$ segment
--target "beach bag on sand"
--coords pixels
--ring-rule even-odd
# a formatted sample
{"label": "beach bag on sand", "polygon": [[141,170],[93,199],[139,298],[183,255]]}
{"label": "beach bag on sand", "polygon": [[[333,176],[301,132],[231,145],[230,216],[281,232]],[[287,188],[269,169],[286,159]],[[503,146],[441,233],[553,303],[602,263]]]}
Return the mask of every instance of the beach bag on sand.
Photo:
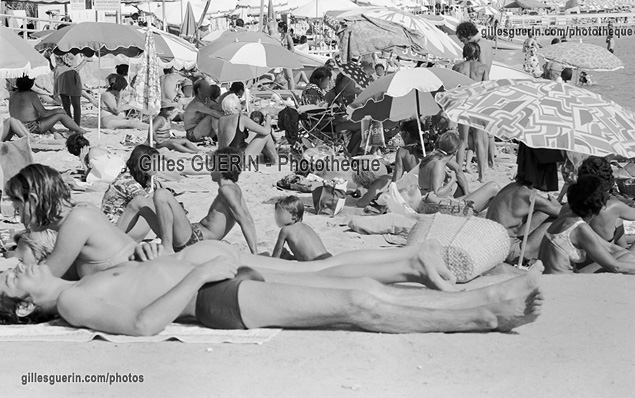
{"label": "beach bag on sand", "polygon": [[4,174],[1,190],[9,179],[20,172],[20,170],[28,165],[33,163],[33,157],[28,137],[24,137],[16,140],[0,143],[0,167],[2,167]]}
{"label": "beach bag on sand", "polygon": [[322,186],[313,190],[312,195],[314,206],[316,210],[316,214],[324,214],[329,215],[332,217],[338,214],[343,208],[345,203],[348,181],[339,179],[335,179],[331,181],[324,181]]}
{"label": "beach bag on sand", "polygon": [[109,154],[105,154],[92,159],[91,158],[90,165],[91,169],[86,178],[86,182],[90,183],[97,182],[101,182],[112,183],[125,167],[125,164],[123,160],[120,156]]}
{"label": "beach bag on sand", "polygon": [[417,213],[424,214],[434,214],[438,213],[465,217],[474,215],[475,213],[473,205],[473,201],[468,201],[460,199],[446,198],[447,199],[442,199],[437,203],[432,203],[423,199],[417,209]]}
{"label": "beach bag on sand", "polygon": [[419,244],[426,240],[433,239],[439,240],[443,246],[445,264],[456,276],[458,282],[467,282],[500,264],[504,262],[510,250],[510,239],[506,230],[503,226],[497,223],[483,218],[473,217],[459,217],[438,213],[433,215],[420,216],[420,221],[411,229],[407,242],[408,246]]}

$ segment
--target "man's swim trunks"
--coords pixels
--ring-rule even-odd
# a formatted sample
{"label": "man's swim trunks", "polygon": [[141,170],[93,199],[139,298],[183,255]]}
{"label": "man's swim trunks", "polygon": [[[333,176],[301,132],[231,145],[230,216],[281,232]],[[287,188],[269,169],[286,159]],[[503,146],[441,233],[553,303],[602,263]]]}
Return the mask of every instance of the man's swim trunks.
{"label": "man's swim trunks", "polygon": [[197,295],[196,304],[195,315],[198,321],[205,327],[216,329],[247,329],[242,319],[241,313],[238,301],[238,292],[240,284],[244,281],[248,280],[264,282],[264,278],[260,273],[249,267],[239,267],[235,278],[217,282],[207,283],[200,288]]}
{"label": "man's swim trunks", "polygon": [[40,123],[37,119],[33,121],[26,122],[22,122],[24,126],[28,129],[31,134],[41,134],[40,127]]}
{"label": "man's swim trunks", "polygon": [[197,138],[194,131],[196,129],[194,128],[193,128],[186,131],[186,137],[189,141],[194,142],[203,142],[204,140],[205,139],[199,138]]}
{"label": "man's swim trunks", "polygon": [[508,255],[505,261],[506,263],[511,264],[516,261],[517,261],[521,254],[522,245],[522,241],[523,237],[510,237],[510,250]]}
{"label": "man's swim trunks", "polygon": [[175,252],[179,252],[185,248],[194,245],[194,244],[204,240],[204,236],[199,224],[195,223],[191,225],[192,232],[189,239],[184,245],[177,247],[174,248]]}

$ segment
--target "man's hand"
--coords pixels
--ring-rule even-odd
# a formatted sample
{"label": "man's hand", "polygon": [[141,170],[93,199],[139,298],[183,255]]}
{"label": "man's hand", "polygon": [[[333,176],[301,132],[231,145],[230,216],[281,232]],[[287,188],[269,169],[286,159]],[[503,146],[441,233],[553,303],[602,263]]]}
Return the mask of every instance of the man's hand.
{"label": "man's hand", "polygon": [[419,270],[421,277],[421,283],[430,288],[443,291],[457,291],[456,282],[456,277],[445,264],[443,247],[438,240],[433,239],[422,242],[419,247],[418,262]]}
{"label": "man's hand", "polygon": [[205,282],[216,282],[234,278],[237,273],[238,266],[235,260],[225,256],[221,256],[200,265],[194,270]]}
{"label": "man's hand", "polygon": [[139,261],[143,262],[152,260],[157,258],[165,254],[169,254],[164,250],[164,246],[162,244],[152,243],[140,243],[135,249],[134,253],[129,260],[134,261]]}

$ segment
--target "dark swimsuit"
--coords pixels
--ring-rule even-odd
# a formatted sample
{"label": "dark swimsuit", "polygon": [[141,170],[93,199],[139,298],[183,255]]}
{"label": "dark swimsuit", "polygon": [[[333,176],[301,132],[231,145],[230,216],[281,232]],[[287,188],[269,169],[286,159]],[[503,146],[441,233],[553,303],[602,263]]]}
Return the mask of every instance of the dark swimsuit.
{"label": "dark swimsuit", "polygon": [[238,117],[235,136],[231,142],[228,146],[236,149],[240,151],[244,149],[247,145],[245,142],[249,135],[248,131],[246,129],[241,131],[240,128],[240,116]]}
{"label": "dark swimsuit", "polygon": [[197,295],[195,314],[196,318],[203,326],[214,329],[248,329],[244,323],[242,318],[238,300],[238,292],[240,284],[246,280],[264,282],[264,277],[260,273],[253,269],[248,267],[239,267],[235,278],[217,282],[207,283],[200,288]]}

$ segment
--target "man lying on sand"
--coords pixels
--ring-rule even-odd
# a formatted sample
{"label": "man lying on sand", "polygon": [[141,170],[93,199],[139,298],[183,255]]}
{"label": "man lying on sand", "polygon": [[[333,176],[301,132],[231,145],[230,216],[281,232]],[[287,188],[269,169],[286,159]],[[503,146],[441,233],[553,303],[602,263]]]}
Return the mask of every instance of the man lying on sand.
{"label": "man lying on sand", "polygon": [[216,151],[212,158],[214,163],[211,175],[214,182],[218,183],[219,187],[218,195],[212,203],[206,216],[198,223],[190,223],[183,208],[169,191],[165,189],[158,189],[154,194],[155,211],[159,220],[162,243],[168,252],[179,251],[202,240],[221,240],[229,233],[236,223],[240,225],[250,250],[253,254],[257,254],[257,241],[254,221],[248,209],[237,181],[240,174],[240,163],[242,159],[237,150],[230,147]]}
{"label": "man lying on sand", "polygon": [[[498,222],[506,228],[511,239],[510,252],[505,262],[514,263],[520,256],[523,237],[526,231],[526,224],[529,216],[531,195],[536,191],[532,184],[517,176],[516,181],[507,185],[497,194],[491,202],[487,214],[487,219]],[[561,205],[550,197],[547,199],[540,195],[536,194],[534,208],[524,257],[530,259],[537,258],[540,245],[546,231],[561,211]]]}
{"label": "man lying on sand", "polygon": [[[201,242],[179,253],[140,263],[128,262],[73,282],[54,277],[47,265],[22,264],[0,276],[0,314],[30,316],[44,313],[58,314],[72,325],[110,333],[130,335],[155,335],[175,320],[194,317],[205,327],[220,329],[245,329],[267,327],[311,328],[347,324],[369,331],[389,333],[456,332],[479,331],[508,331],[535,320],[541,312],[543,297],[538,286],[539,270],[478,290],[455,293],[445,293],[422,289],[398,289],[367,279],[322,277],[315,274],[273,272],[264,268],[259,270],[241,264],[243,259],[230,251],[217,250],[222,244],[218,242]],[[443,264],[441,247],[431,240],[418,247],[399,249],[412,252],[409,264],[423,276],[430,265]],[[393,282],[401,281],[397,274]],[[392,269],[391,264],[380,265]]]}
{"label": "man lying on sand", "polygon": [[35,81],[27,77],[21,77],[16,80],[17,91],[11,94],[9,101],[9,110],[10,116],[22,122],[31,134],[44,134],[53,128],[56,123],[60,122],[68,129],[76,133],[85,134],[87,131],[78,126],[66,113],[63,108],[48,110],[44,108],[37,94],[31,90]]}

